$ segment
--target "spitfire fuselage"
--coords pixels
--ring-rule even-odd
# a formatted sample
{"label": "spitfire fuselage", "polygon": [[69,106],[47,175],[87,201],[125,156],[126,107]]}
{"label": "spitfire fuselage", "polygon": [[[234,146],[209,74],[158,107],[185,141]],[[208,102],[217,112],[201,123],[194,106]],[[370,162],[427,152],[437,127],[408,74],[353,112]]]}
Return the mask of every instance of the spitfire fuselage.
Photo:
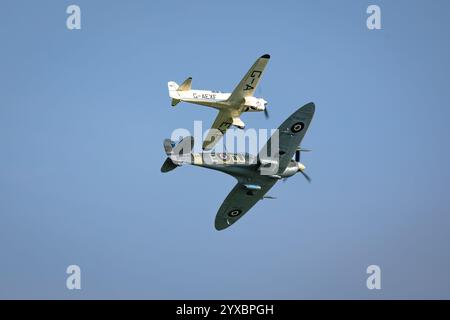
{"label": "spitfire fuselage", "polygon": [[256,156],[251,155],[247,153],[193,153],[191,154],[176,156],[172,155],[171,159],[179,165],[186,164],[190,164],[196,166],[219,171],[229,174],[239,179],[245,179],[245,177],[252,177],[256,175],[265,175],[269,177],[278,179],[291,177],[300,171],[305,169],[305,166],[299,162],[292,159],[286,168],[282,173],[277,173],[278,165],[275,160],[271,162],[273,171],[268,170],[269,166],[265,167],[265,171],[261,170],[263,166]]}

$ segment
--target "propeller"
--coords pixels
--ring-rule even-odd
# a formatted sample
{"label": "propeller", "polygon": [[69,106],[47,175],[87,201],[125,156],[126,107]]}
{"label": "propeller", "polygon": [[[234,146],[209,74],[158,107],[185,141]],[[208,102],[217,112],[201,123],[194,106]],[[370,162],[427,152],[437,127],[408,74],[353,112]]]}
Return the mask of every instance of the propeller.
{"label": "propeller", "polygon": [[266,119],[269,119],[269,115],[267,107],[267,105],[266,105],[264,110],[264,114]]}
{"label": "propeller", "polygon": [[[296,149],[295,156],[295,161],[299,163],[300,161],[300,152],[308,152],[312,150],[307,149],[303,149],[299,147]],[[302,169],[299,169],[299,171],[305,178],[310,184],[312,180],[309,175],[305,173]],[[304,169],[304,166],[303,167]]]}
{"label": "propeller", "polygon": [[300,161],[300,152],[309,152],[313,151],[310,149],[306,149],[298,147],[296,150],[295,157],[295,161],[298,162]]}

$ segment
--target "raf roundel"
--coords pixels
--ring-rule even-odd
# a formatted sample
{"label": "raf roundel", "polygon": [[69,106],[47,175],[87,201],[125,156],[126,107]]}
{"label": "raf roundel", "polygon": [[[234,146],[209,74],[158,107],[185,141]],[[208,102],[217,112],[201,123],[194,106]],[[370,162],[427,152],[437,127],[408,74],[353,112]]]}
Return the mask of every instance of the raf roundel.
{"label": "raf roundel", "polygon": [[242,212],[242,211],[238,209],[235,209],[231,211],[228,214],[228,216],[233,218],[239,216]]}
{"label": "raf roundel", "polygon": [[293,133],[297,133],[303,130],[304,126],[304,123],[302,122],[298,122],[294,124],[293,124],[291,128],[291,130]]}
{"label": "raf roundel", "polygon": [[227,161],[228,159],[228,154],[224,153],[219,153],[218,155],[221,160],[223,161]]}

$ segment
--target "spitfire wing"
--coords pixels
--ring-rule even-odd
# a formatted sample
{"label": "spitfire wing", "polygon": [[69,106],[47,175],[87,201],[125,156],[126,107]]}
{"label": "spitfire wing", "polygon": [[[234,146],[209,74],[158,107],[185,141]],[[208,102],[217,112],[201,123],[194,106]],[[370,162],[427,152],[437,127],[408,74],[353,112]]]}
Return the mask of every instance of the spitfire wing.
{"label": "spitfire wing", "polygon": [[[261,150],[258,157],[263,164],[265,159],[269,160],[266,162],[269,163],[271,159],[278,159],[278,170],[277,170],[271,174],[279,174],[283,173],[295,153],[296,149],[300,144],[309,126],[315,111],[315,107],[314,103],[310,103],[300,108],[287,119],[282,124],[267,142],[265,146]],[[276,139],[278,135],[278,147],[277,149]]]}
{"label": "spitfire wing", "polygon": [[246,74],[232,93],[228,100],[229,101],[238,104],[242,103],[243,99],[248,96],[253,96],[255,90],[257,86],[265,68],[271,56],[266,53],[257,60]]}
{"label": "spitfire wing", "polygon": [[230,112],[227,110],[221,110],[216,118],[203,143],[203,150],[211,150],[225,133],[232,124],[233,123],[233,119]]}
{"label": "spitfire wing", "polygon": [[[257,202],[263,198],[266,193],[270,190],[277,181],[277,179],[261,176],[250,179],[250,181],[246,180],[245,183],[239,182],[237,184],[228,195],[219,209],[215,219],[215,228],[218,230],[222,230],[232,225],[253,207]],[[246,187],[247,184],[251,184],[253,188],[260,187],[260,190],[252,190]]]}

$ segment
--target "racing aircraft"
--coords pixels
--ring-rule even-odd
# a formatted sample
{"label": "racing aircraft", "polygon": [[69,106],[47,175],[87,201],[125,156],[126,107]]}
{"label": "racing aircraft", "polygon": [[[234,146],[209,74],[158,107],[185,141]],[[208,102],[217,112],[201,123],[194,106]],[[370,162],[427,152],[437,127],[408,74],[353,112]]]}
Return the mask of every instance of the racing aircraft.
{"label": "racing aircraft", "polygon": [[[262,148],[256,157],[248,154],[222,153],[218,154],[212,153],[192,153],[194,141],[193,137],[185,137],[177,145],[169,139],[164,140],[164,147],[167,157],[161,168],[161,172],[168,172],[184,164],[190,164],[223,172],[236,178],[238,182],[226,198],[217,213],[215,220],[215,229],[220,230],[227,228],[236,222],[260,200],[267,198],[266,193],[275,185],[278,180],[288,178],[299,172],[310,182],[309,176],[305,172],[305,166],[300,163],[300,151],[310,151],[300,148],[300,144],[309,126],[315,111],[315,103],[310,103],[300,108],[284,121]],[[292,159],[294,155],[296,160]]]}
{"label": "racing aircraft", "polygon": [[168,82],[169,95],[172,99],[171,105],[175,106],[181,101],[211,107],[219,110],[219,114],[216,118],[203,143],[203,150],[211,150],[214,146],[232,125],[241,129],[245,128],[244,122],[240,119],[240,115],[244,112],[256,112],[263,111],[268,118],[267,101],[262,98],[253,97],[253,95],[271,55],[265,54],[256,61],[237,86],[232,93],[222,93],[217,91],[201,90],[192,90],[192,77],[188,78],[180,85],[172,81]]}

